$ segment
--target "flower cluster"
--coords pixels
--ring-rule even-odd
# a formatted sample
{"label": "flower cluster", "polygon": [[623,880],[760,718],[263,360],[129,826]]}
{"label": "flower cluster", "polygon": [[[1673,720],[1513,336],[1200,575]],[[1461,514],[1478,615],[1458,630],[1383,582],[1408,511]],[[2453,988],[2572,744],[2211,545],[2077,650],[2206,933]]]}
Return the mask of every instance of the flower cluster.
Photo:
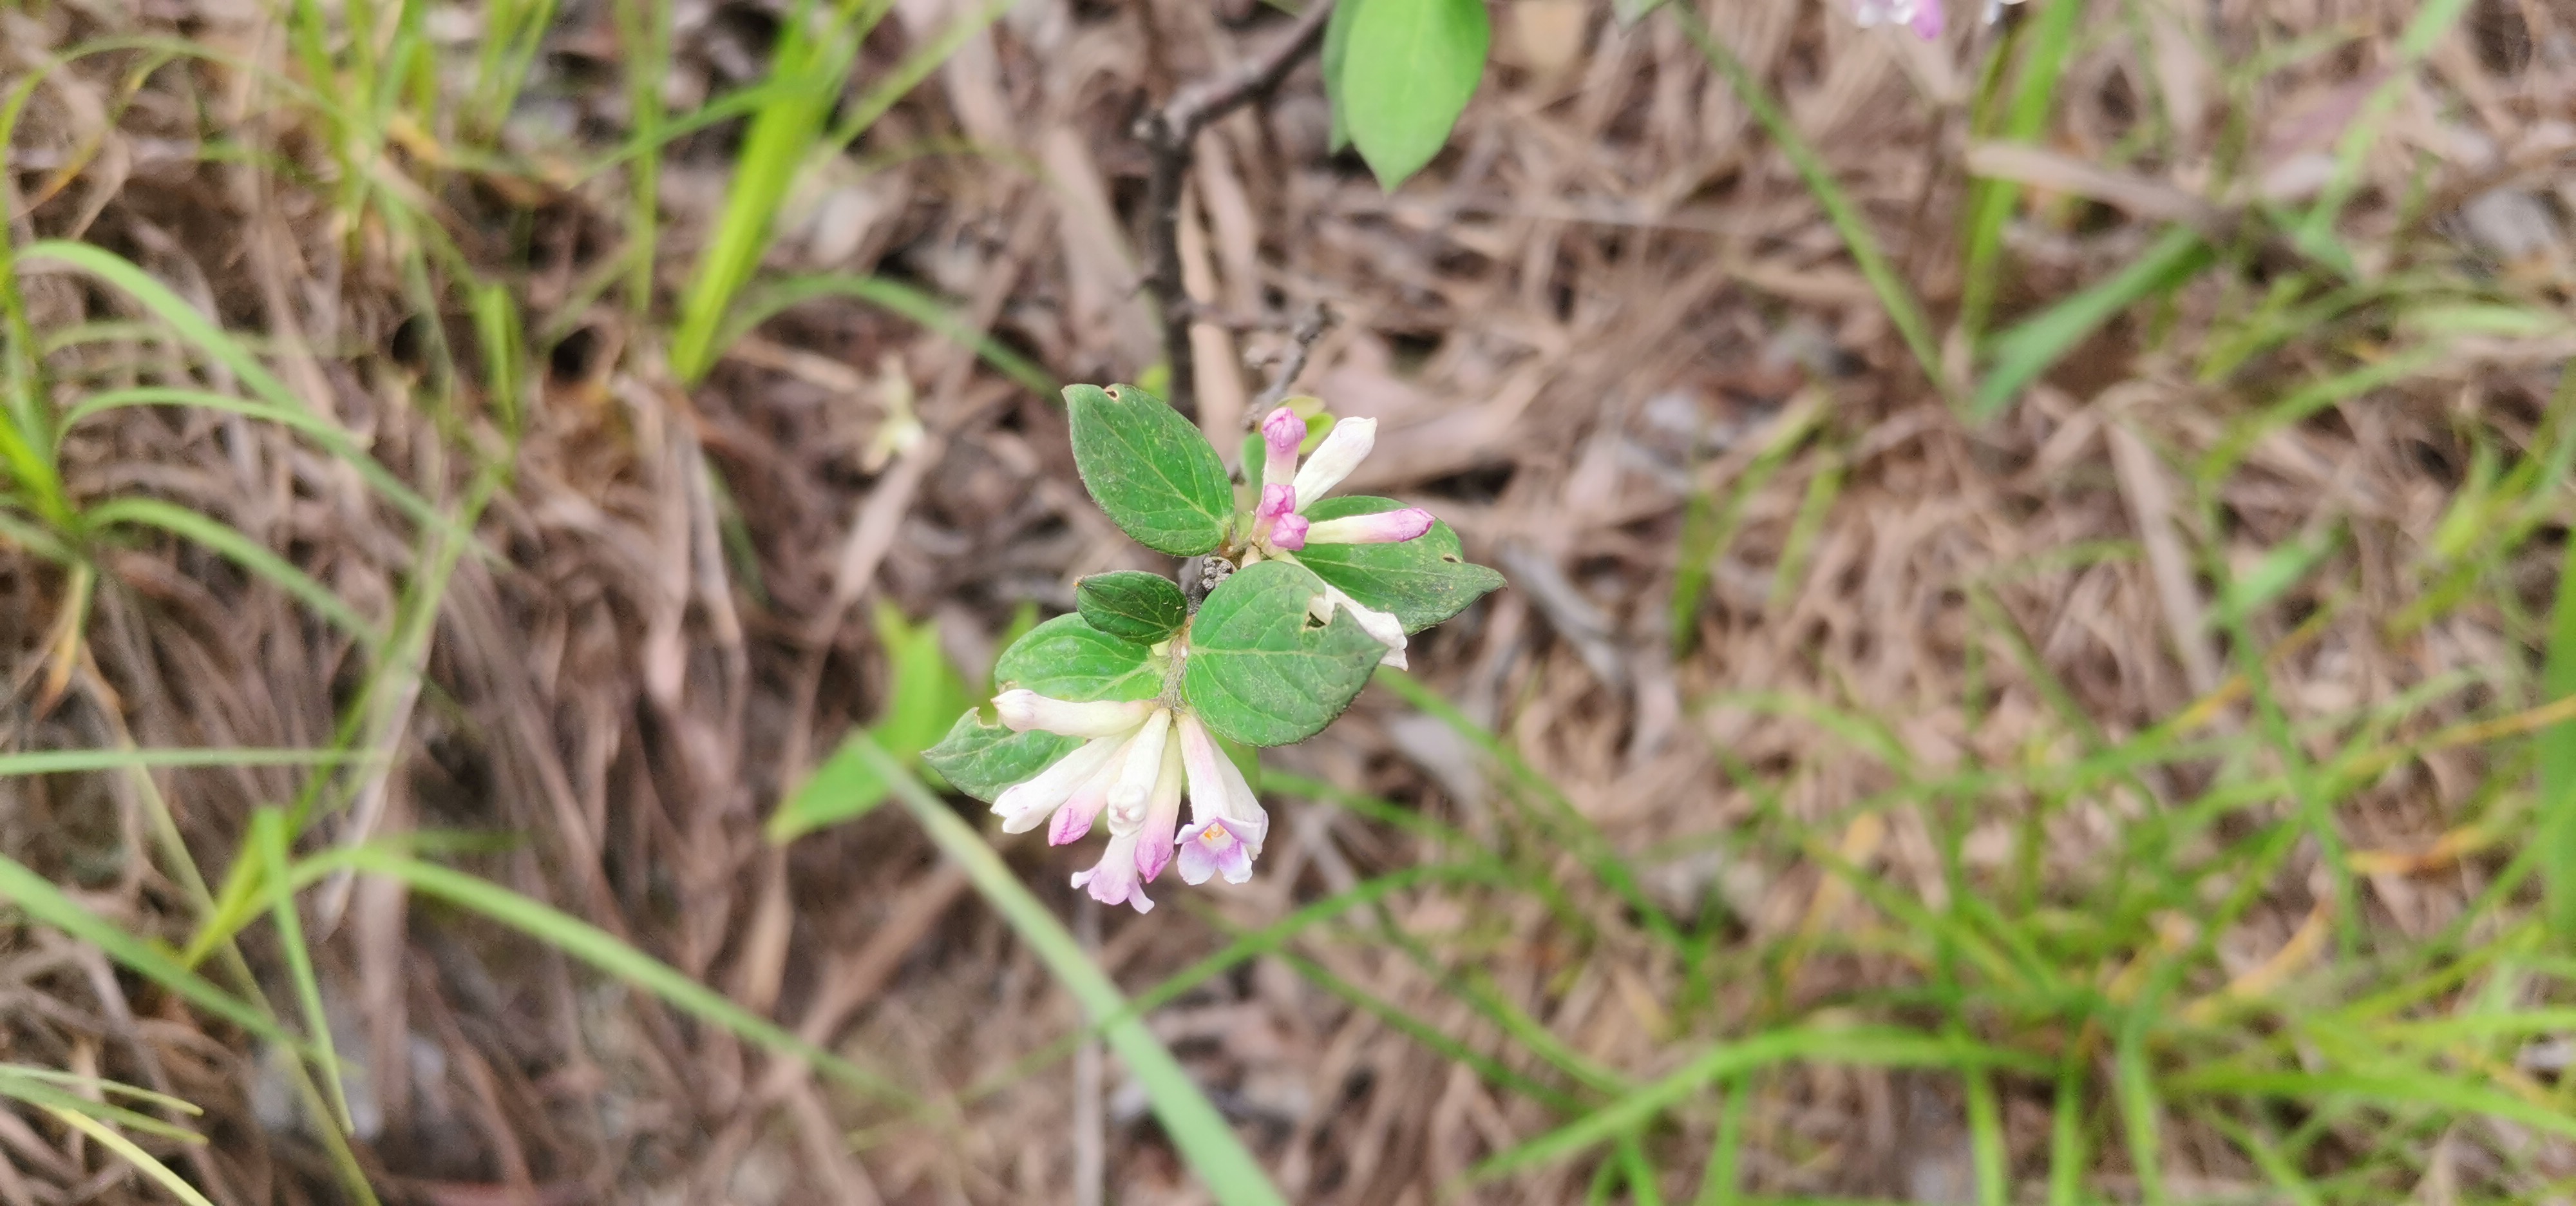
{"label": "flower cluster", "polygon": [[[1304,511],[1347,477],[1373,448],[1376,420],[1361,418],[1338,421],[1301,467],[1297,453],[1309,431],[1304,419],[1284,405],[1272,411],[1260,425],[1265,451],[1261,491],[1243,560],[1246,565],[1264,559],[1296,560],[1295,554],[1312,545],[1396,543],[1415,539],[1429,532],[1436,520],[1427,510],[1411,507],[1311,522]],[[1403,623],[1393,614],[1363,606],[1329,584],[1314,613],[1319,620],[1329,621],[1335,608],[1347,609],[1370,635],[1389,648],[1381,664],[1405,669],[1408,640]]]}
{"label": "flower cluster", "polygon": [[[1105,904],[1130,903],[1141,913],[1154,907],[1143,888],[1176,860],[1182,880],[1196,886],[1219,874],[1229,883],[1246,883],[1267,833],[1268,819],[1245,778],[1195,715],[1151,701],[1069,702],[1022,689],[1004,692],[993,700],[1002,723],[1017,732],[1042,731],[1089,740],[1035,777],[1004,791],[993,803],[1005,833],[1026,832],[1046,822],[1051,846],[1079,841],[1105,812],[1111,837],[1098,865],[1072,876],[1072,884]],[[1179,828],[1179,806],[1185,792],[1191,806],[1191,824]]]}
{"label": "flower cluster", "polygon": [[1071,882],[1100,902],[1151,910],[1147,888],[1174,864],[1187,883],[1248,882],[1269,830],[1246,751],[1307,741],[1340,717],[1384,665],[1404,666],[1408,632],[1451,618],[1505,582],[1495,570],[1466,561],[1457,534],[1422,509],[1375,497],[1329,497],[1374,446],[1375,422],[1357,418],[1334,425],[1299,464],[1320,401],[1304,398],[1265,416],[1236,473],[1197,427],[1146,390],[1124,385],[1068,385],[1064,398],[1076,470],[1104,514],[1139,545],[1172,558],[1206,558],[1191,590],[1158,573],[1117,569],[1077,580],[1073,612],[1034,625],[995,658],[993,715],[970,707],[921,758],[954,789],[991,803],[1006,833],[1045,829],[1051,845],[1070,845],[1105,823],[1105,850]]}

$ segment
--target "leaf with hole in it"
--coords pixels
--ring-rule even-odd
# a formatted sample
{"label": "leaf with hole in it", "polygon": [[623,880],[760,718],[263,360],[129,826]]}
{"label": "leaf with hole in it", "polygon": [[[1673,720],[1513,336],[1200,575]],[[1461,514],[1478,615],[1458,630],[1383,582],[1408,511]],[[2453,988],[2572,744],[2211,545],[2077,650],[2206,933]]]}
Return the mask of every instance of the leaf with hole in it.
{"label": "leaf with hole in it", "polygon": [[1012,644],[995,663],[994,683],[997,690],[1024,688],[1052,698],[1078,701],[1150,699],[1160,693],[1167,663],[1146,645],[1100,631],[1078,615],[1066,615],[1046,621]]}
{"label": "leaf with hole in it", "polygon": [[1234,507],[1233,487],[1218,455],[1199,430],[1159,398],[1133,385],[1072,385],[1065,389],[1073,452],[1079,474],[1094,500],[1122,530],[1145,546],[1175,556],[1194,556],[1214,548],[1222,541]]}
{"label": "leaf with hole in it", "polygon": [[[1445,522],[1436,522],[1430,531],[1410,541],[1378,544],[1309,544],[1295,555],[1300,563],[1359,603],[1397,616],[1408,632],[1417,631],[1453,617],[1483,595],[1506,584],[1500,572],[1464,560],[1458,535]],[[1302,514],[1315,521],[1396,510],[1403,505],[1393,500],[1362,495],[1323,498],[1303,508]]]}
{"label": "leaf with hole in it", "polygon": [[1187,618],[1187,602],[1177,585],[1160,575],[1139,571],[1118,571],[1087,576],[1077,583],[1077,605],[1080,616],[1096,630],[1127,640],[1149,644],[1162,641],[1178,630]]}
{"label": "leaf with hole in it", "polygon": [[1229,577],[1208,595],[1192,622],[1182,682],[1185,699],[1217,735],[1254,746],[1290,744],[1312,736],[1341,714],[1366,684],[1385,650],[1345,608],[1336,608],[1329,623],[1314,620],[1309,604],[1327,589],[1322,579],[1296,564],[1270,561],[1257,563]]}
{"label": "leaf with hole in it", "polygon": [[1490,19],[1482,0],[1367,0],[1352,18],[1340,72],[1340,97],[1350,137],[1384,188],[1390,192],[1437,155],[1480,81],[1490,41]]}
{"label": "leaf with hole in it", "polygon": [[[1027,780],[1082,743],[1080,739],[1038,731],[1017,733],[1001,725],[987,722],[978,710],[970,709],[957,719],[945,739],[921,756],[958,790],[989,803],[1008,787]],[[853,763],[863,774],[870,764],[853,739],[851,750]]]}

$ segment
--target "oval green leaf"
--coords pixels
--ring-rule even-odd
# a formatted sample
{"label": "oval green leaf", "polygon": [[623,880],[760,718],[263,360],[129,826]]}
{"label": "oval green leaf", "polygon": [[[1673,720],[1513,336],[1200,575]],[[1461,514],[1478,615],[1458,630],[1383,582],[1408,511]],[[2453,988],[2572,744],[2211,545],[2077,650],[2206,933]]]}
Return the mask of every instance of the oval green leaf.
{"label": "oval green leaf", "polygon": [[994,678],[997,691],[1022,687],[1053,698],[1077,701],[1151,699],[1161,691],[1166,663],[1154,657],[1148,646],[1097,630],[1079,615],[1065,615],[1042,623],[1008,648],[995,663]]}
{"label": "oval green leaf", "polygon": [[[1042,732],[1017,733],[999,724],[986,721],[978,709],[969,709],[954,723],[945,739],[920,756],[951,785],[980,800],[992,802],[1002,791],[1032,777],[1080,744],[1080,739]],[[882,785],[883,779],[874,775],[864,754],[852,753],[853,772],[866,776],[869,783]]]}
{"label": "oval green leaf", "polygon": [[1187,602],[1176,583],[1159,575],[1140,571],[1119,571],[1087,576],[1077,583],[1077,604],[1080,616],[1098,631],[1148,645],[1162,641],[1178,630],[1187,618]]}
{"label": "oval green leaf", "polygon": [[[1396,615],[1408,631],[1417,631],[1455,616],[1481,596],[1506,584],[1497,570],[1465,561],[1458,536],[1445,522],[1436,522],[1430,531],[1411,541],[1381,544],[1311,544],[1296,554],[1297,560],[1326,581],[1365,606]],[[1342,496],[1319,499],[1301,512],[1315,521],[1396,510],[1403,505],[1395,500],[1364,496]]]}
{"label": "oval green leaf", "polygon": [[1338,80],[1349,136],[1386,191],[1390,192],[1437,155],[1479,83],[1490,40],[1490,20],[1483,0],[1365,0],[1352,18]]}
{"label": "oval green leaf", "polygon": [[1133,385],[1073,385],[1064,390],[1077,469],[1094,500],[1123,531],[1143,545],[1174,556],[1194,556],[1214,548],[1222,541],[1234,502],[1232,484],[1216,452],[1197,428],[1154,395]]}
{"label": "oval green leaf", "polygon": [[1345,609],[1337,609],[1328,624],[1313,620],[1308,604],[1326,590],[1321,578],[1292,563],[1269,561],[1255,564],[1231,576],[1210,593],[1192,622],[1182,681],[1185,700],[1218,736],[1254,746],[1286,745],[1313,736],[1344,711],[1367,682],[1385,651]]}

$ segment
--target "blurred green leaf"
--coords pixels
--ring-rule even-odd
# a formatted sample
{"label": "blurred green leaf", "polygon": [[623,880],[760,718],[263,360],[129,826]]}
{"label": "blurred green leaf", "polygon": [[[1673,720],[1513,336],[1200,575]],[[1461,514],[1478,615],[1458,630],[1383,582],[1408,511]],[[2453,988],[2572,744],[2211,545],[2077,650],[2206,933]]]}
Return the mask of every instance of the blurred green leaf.
{"label": "blurred green leaf", "polygon": [[[948,658],[935,620],[912,624],[892,604],[880,603],[874,617],[879,641],[888,658],[889,682],[886,704],[868,731],[878,745],[911,767],[941,738],[947,718],[972,705],[964,678]],[[884,801],[888,787],[855,753],[855,733],[783,800],[766,825],[770,840],[784,842],[809,831],[866,816]]]}
{"label": "blurred green leaf", "polygon": [[1385,190],[1391,192],[1441,151],[1482,76],[1491,35],[1490,17],[1482,0],[1364,0],[1353,14],[1339,65],[1339,113],[1351,139]]}

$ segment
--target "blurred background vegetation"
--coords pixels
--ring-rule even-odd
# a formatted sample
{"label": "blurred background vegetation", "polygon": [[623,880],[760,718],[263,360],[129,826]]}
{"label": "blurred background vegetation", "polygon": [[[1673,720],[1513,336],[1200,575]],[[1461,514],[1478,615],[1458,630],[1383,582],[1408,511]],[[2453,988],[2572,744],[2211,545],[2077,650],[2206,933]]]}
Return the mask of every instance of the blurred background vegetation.
{"label": "blurred background vegetation", "polygon": [[[658,1203],[2576,1202],[2576,623],[2571,508],[2576,15],[2539,0],[2026,0],[1989,21],[1960,1],[1934,40],[1810,0],[1498,1],[1476,59],[1429,64],[1475,93],[1437,154],[1393,191],[1336,132],[1315,8],[1225,0],[15,0],[0,12],[0,655],[0,1202]],[[1057,383],[1151,381],[1229,448],[1274,385],[1382,423],[1358,488],[1430,506],[1512,585],[1426,637],[1326,736],[1267,758],[1274,835],[1255,883],[1108,916],[1066,888],[1066,860],[920,783],[912,759],[984,685],[993,652],[1101,569],[1173,569],[1111,528],[1073,478]],[[1158,127],[1198,90],[1275,67],[1241,106]]]}

